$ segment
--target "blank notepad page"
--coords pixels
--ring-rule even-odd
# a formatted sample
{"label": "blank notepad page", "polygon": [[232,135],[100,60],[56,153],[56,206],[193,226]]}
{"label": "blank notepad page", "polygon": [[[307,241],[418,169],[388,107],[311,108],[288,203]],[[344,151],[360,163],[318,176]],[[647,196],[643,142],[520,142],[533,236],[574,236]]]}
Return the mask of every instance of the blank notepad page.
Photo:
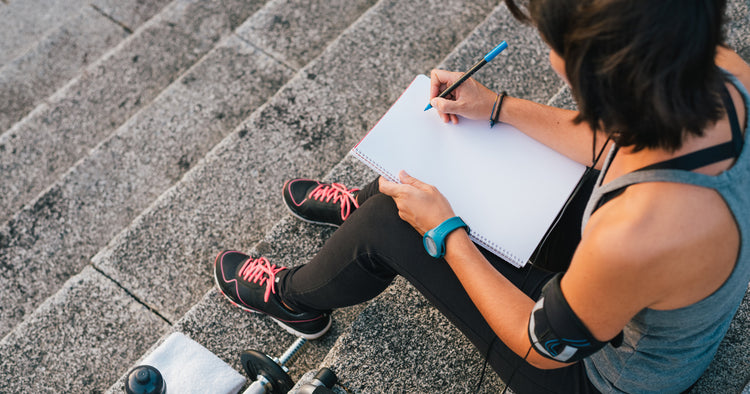
{"label": "blank notepad page", "polygon": [[435,186],[445,195],[454,210],[469,226],[472,240],[518,267],[525,265],[583,174],[585,167],[536,141],[509,125],[499,123],[490,129],[488,120],[476,121],[461,118],[457,125],[443,123],[434,109],[423,111],[429,100],[429,78],[420,74],[378,123],[352,151],[354,155],[380,174],[393,181],[398,181],[398,172],[402,169],[419,180]]}

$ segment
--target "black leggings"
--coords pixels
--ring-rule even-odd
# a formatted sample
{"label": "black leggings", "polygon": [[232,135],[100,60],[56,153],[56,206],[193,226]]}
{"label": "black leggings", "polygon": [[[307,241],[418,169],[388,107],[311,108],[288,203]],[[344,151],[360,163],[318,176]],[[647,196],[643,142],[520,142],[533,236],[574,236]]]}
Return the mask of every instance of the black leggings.
{"label": "black leggings", "polygon": [[[403,276],[451,321],[477,348],[482,355],[488,355],[488,361],[503,381],[517,393],[579,393],[596,392],[587,377],[582,362],[555,370],[540,370],[528,364],[500,341],[479,312],[446,262],[434,259],[425,252],[420,235],[407,223],[400,219],[393,199],[379,192],[377,180],[363,189],[358,196],[360,206],[331,237],[310,263],[286,271],[278,288],[284,302],[294,308],[321,311],[358,304],[376,297],[399,275]],[[494,267],[531,298],[537,299],[544,284],[555,274],[551,271],[530,265],[520,270],[480,247],[481,252]],[[579,228],[561,232],[568,236],[570,231],[580,234],[580,219]],[[560,254],[569,260],[570,251]],[[545,250],[540,250],[537,256],[550,253]],[[560,238],[551,236],[550,240]]]}

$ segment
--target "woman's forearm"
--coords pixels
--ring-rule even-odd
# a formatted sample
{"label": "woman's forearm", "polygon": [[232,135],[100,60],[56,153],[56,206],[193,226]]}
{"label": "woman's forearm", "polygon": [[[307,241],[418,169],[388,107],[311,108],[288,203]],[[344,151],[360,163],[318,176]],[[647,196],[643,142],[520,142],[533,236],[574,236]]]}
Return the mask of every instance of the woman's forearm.
{"label": "woman's forearm", "polygon": [[[527,100],[511,97],[506,97],[503,103],[499,120],[515,127],[536,140],[572,159],[584,165],[592,165],[593,135],[591,128],[585,123],[574,124],[573,120],[579,112],[540,104]],[[600,132],[596,139],[597,146],[596,151],[598,152],[606,140],[606,136]]]}
{"label": "woman's forearm", "polygon": [[471,299],[500,340],[520,357],[526,357],[527,361],[538,368],[547,369],[557,368],[567,365],[541,356],[532,349],[527,333],[528,323],[531,312],[535,302],[514,285],[491,265],[477,249],[464,230],[460,229],[453,232],[446,238],[446,252],[445,259],[451,267]]}

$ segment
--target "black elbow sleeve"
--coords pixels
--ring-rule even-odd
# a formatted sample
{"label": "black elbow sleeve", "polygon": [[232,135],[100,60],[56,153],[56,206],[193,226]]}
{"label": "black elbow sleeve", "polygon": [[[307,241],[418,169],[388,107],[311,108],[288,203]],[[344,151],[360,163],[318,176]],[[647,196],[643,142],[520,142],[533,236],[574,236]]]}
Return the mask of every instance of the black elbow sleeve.
{"label": "black elbow sleeve", "polygon": [[[580,320],[570,307],[563,295],[560,286],[560,280],[563,274],[558,274],[545,285],[541,297],[534,307],[529,320],[528,335],[534,349],[541,355],[547,358],[566,363],[579,361],[598,351],[608,343],[597,340]],[[622,332],[612,341],[621,340]]]}

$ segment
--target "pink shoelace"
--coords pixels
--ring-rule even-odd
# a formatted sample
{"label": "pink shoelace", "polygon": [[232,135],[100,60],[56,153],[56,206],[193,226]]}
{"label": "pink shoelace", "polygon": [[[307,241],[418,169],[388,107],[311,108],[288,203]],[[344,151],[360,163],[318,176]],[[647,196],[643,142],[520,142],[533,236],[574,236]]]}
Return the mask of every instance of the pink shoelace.
{"label": "pink shoelace", "polygon": [[257,283],[261,286],[265,284],[266,286],[266,290],[264,296],[264,301],[267,302],[271,293],[275,293],[275,279],[277,273],[285,269],[285,267],[277,267],[274,265],[270,264],[266,258],[261,257],[254,259],[251,256],[243,265],[239,271],[239,275],[248,282]]}
{"label": "pink shoelace", "polygon": [[332,183],[330,184],[321,184],[311,191],[308,198],[316,200],[335,203],[340,202],[341,206],[341,214],[342,220],[346,220],[353,210],[352,204],[356,210],[359,206],[352,193],[360,190],[358,189],[347,189],[344,185],[337,183]]}

